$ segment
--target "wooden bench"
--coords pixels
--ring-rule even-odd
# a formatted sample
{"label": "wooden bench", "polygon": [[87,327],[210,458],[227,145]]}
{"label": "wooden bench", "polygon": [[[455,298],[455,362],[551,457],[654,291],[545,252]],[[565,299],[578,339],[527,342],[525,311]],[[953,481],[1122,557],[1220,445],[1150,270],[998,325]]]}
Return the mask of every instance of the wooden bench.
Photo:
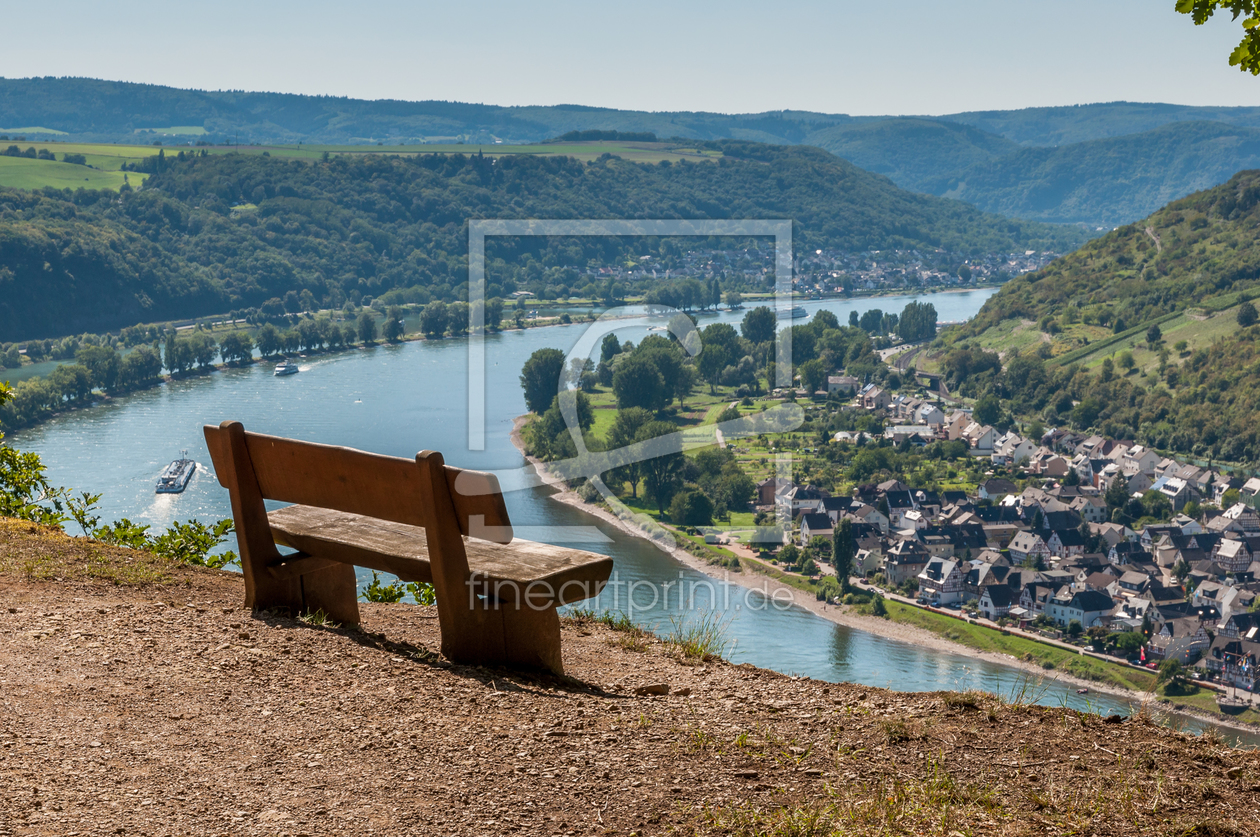
{"label": "wooden bench", "polygon": [[[597,595],[611,575],[611,557],[515,539],[501,491],[494,475],[445,466],[441,453],[423,450],[413,460],[247,432],[238,421],[203,428],[220,484],[229,489],[246,589],[246,606],[255,609],[286,609],[297,614],[322,610],[332,621],[359,624],[355,565],[387,572],[403,580],[434,584],[444,654],[453,661],[470,664],[539,667],[563,674],[557,606]],[[268,514],[265,499],[293,504]],[[299,550],[296,554],[282,555],[276,545]]]}

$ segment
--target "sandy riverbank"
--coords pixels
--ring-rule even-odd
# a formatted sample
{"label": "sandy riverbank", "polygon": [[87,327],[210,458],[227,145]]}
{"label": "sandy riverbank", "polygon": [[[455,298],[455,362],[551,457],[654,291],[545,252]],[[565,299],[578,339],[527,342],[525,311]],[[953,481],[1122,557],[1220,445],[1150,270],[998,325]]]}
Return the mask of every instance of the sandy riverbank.
{"label": "sandy riverbank", "polygon": [[550,498],[598,518],[632,536],[649,540],[681,564],[716,579],[758,590],[782,600],[790,596],[792,603],[836,624],[874,634],[895,641],[1022,670],[1028,675],[1031,690],[1035,693],[1039,682],[1055,681],[1073,689],[1086,688],[1092,693],[1106,694],[1126,701],[1135,707],[1146,705],[1152,712],[1188,716],[1254,734],[1255,727],[1231,722],[1230,718],[1190,709],[1178,710],[1157,702],[1152,694],[1086,680],[1057,670],[1047,671],[1040,666],[1005,654],[982,651],[946,639],[928,630],[887,619],[859,614],[849,609],[818,601],[813,595],[754,570],[741,558],[744,569],[738,572],[709,564],[681,548],[650,539],[636,526],[619,518],[606,508],[585,502],[561,481],[552,476],[545,463],[525,453],[520,430],[529,417],[521,416],[514,420],[511,442],[537,471],[542,481],[558,491]]}

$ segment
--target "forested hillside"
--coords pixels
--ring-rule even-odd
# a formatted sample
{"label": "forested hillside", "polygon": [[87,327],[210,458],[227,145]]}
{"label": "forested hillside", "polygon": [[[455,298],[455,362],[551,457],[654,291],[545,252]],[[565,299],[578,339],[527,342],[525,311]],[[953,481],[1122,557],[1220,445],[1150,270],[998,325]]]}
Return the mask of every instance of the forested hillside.
{"label": "forested hillside", "polygon": [[992,391],[1015,416],[1037,417],[1050,426],[1065,424],[1184,453],[1243,463],[1260,461],[1260,335],[1253,299],[1260,297],[1260,171],[1246,171],[1221,186],[1172,203],[1144,221],[1118,229],[1042,269],[1007,283],[968,324],[943,334],[939,361],[952,389],[977,398]]}
{"label": "forested hillside", "polygon": [[820,147],[911,190],[958,198],[1005,216],[1107,228],[1145,216],[1166,202],[1224,181],[1238,171],[1257,165],[1260,107],[1207,107],[1125,102],[917,117],[857,116],[800,111],[729,114],[698,112],[646,112],[574,105],[508,107],[443,101],[369,101],[338,97],[239,91],[203,91],[90,79],[50,78],[0,79],[0,141],[19,137],[102,142],[232,145],[312,144],[409,146],[424,143],[511,144],[536,143],[574,132],[616,132],[692,141],[736,140]]}
{"label": "forested hillside", "polygon": [[1260,128],[1260,107],[1205,107],[1159,103],[1127,102],[1109,102],[1068,106],[1026,108],[1017,110],[964,112],[939,117],[944,120],[971,126],[1027,146],[1059,146],[1144,132],[1177,122],[1211,121],[1242,127]]}
{"label": "forested hillside", "polygon": [[833,126],[810,134],[806,142],[825,149],[867,170],[887,176],[903,188],[929,193],[939,184],[943,174],[957,171],[1019,151],[1019,145],[1002,137],[962,124],[927,118],[892,118],[874,121]]}
{"label": "forested hillside", "polygon": [[[193,316],[258,305],[289,291],[308,290],[326,306],[399,288],[416,288],[415,301],[464,297],[468,218],[792,218],[797,248],[872,249],[944,248],[958,253],[1072,249],[1084,235],[1068,228],[1005,220],[953,201],[913,194],[818,149],[720,142],[723,158],[713,163],[637,164],[606,156],[587,165],[570,158],[490,158],[456,155],[337,157],[311,162],[241,155],[152,158],[140,167],[152,172],[142,192],[0,192],[0,287],[0,341],[114,329],[157,317]],[[568,240],[491,238],[488,247],[489,296],[505,295],[540,276],[567,289],[591,282],[578,272],[592,259],[637,258],[645,243],[593,238]]]}
{"label": "forested hillside", "polygon": [[[631,111],[579,105],[509,107],[444,101],[363,100],[347,98],[244,91],[204,91],[97,79],[44,77],[0,80],[0,131],[41,127],[85,139],[132,140],[138,131],[160,134],[177,127],[244,142],[273,143],[418,142],[462,138],[471,141],[537,142],[575,130],[610,130],[655,133],[659,138],[742,139],[783,144],[819,144],[810,135],[836,125],[855,125],[898,118],[783,110],[751,114]],[[928,118],[969,126],[1022,145],[1054,146],[1143,132],[1177,121],[1210,121],[1260,128],[1260,107],[1198,107],[1153,103],[1114,102],[1089,105],[962,113]]]}
{"label": "forested hillside", "polygon": [[1177,198],[1222,183],[1242,169],[1260,167],[1260,129],[1233,126],[1212,122],[1178,122],[1142,133],[1051,148],[1026,148],[965,167],[941,178],[922,177],[918,182],[919,191],[961,199],[984,210],[1014,217],[1061,222],[1078,222],[1109,227],[1145,216]]}

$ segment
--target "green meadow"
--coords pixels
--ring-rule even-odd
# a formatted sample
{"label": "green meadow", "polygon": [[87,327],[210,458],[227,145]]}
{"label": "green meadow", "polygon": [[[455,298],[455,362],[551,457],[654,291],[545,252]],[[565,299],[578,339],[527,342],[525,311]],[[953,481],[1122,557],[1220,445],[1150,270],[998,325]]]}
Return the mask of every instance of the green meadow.
{"label": "green meadow", "polygon": [[52,135],[65,135],[67,132],[60,131],[39,126],[33,127],[7,128],[0,128],[0,135],[4,134],[13,135],[31,134]]}
{"label": "green meadow", "polygon": [[139,187],[145,179],[145,175],[134,173],[124,173],[118,170],[104,171],[81,165],[18,157],[0,157],[0,186],[23,189],[37,189],[47,187],[62,189],[120,189],[126,177],[133,187]]}
{"label": "green meadow", "polygon": [[[211,154],[239,153],[312,160],[322,159],[323,154],[357,156],[380,154],[395,156],[426,154],[483,154],[490,157],[526,156],[570,156],[588,163],[607,153],[635,162],[654,163],[665,161],[713,161],[722,155],[718,152],[702,151],[669,143],[601,142],[555,143],[516,145],[435,144],[391,146],[353,145],[233,146],[199,146],[193,149],[187,143],[164,145],[130,145],[21,141],[0,141],[0,149],[16,144],[24,152],[27,148],[46,149],[56,155],[58,162],[20,158],[0,158],[5,164],[0,170],[0,186],[26,189],[65,188],[118,189],[124,183],[120,171],[123,165],[156,155],[160,149],[170,156],[182,151],[203,150]],[[204,129],[194,126],[176,126],[171,128],[149,129],[154,133],[194,136],[205,133]],[[89,168],[60,162],[67,153],[84,155]],[[143,183],[144,175],[130,173],[130,183],[134,188]],[[12,129],[9,134],[45,132],[41,129]]]}

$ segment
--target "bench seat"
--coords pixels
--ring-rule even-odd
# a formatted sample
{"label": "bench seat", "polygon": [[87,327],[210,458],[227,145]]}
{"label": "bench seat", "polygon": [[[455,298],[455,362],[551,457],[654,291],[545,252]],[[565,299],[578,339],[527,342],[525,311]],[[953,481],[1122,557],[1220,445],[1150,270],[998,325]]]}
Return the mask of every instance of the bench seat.
{"label": "bench seat", "polygon": [[[405,581],[431,583],[433,579],[424,528],[350,513],[304,505],[293,505],[267,513],[268,520],[275,542],[315,558],[392,573]],[[597,595],[612,574],[613,558],[604,555],[517,539],[505,545],[468,537],[463,538],[475,590],[482,595],[491,595],[500,601],[515,602],[522,593],[531,607],[554,606],[578,601]],[[302,563],[302,556],[289,556],[274,568],[282,573],[287,563]]]}

